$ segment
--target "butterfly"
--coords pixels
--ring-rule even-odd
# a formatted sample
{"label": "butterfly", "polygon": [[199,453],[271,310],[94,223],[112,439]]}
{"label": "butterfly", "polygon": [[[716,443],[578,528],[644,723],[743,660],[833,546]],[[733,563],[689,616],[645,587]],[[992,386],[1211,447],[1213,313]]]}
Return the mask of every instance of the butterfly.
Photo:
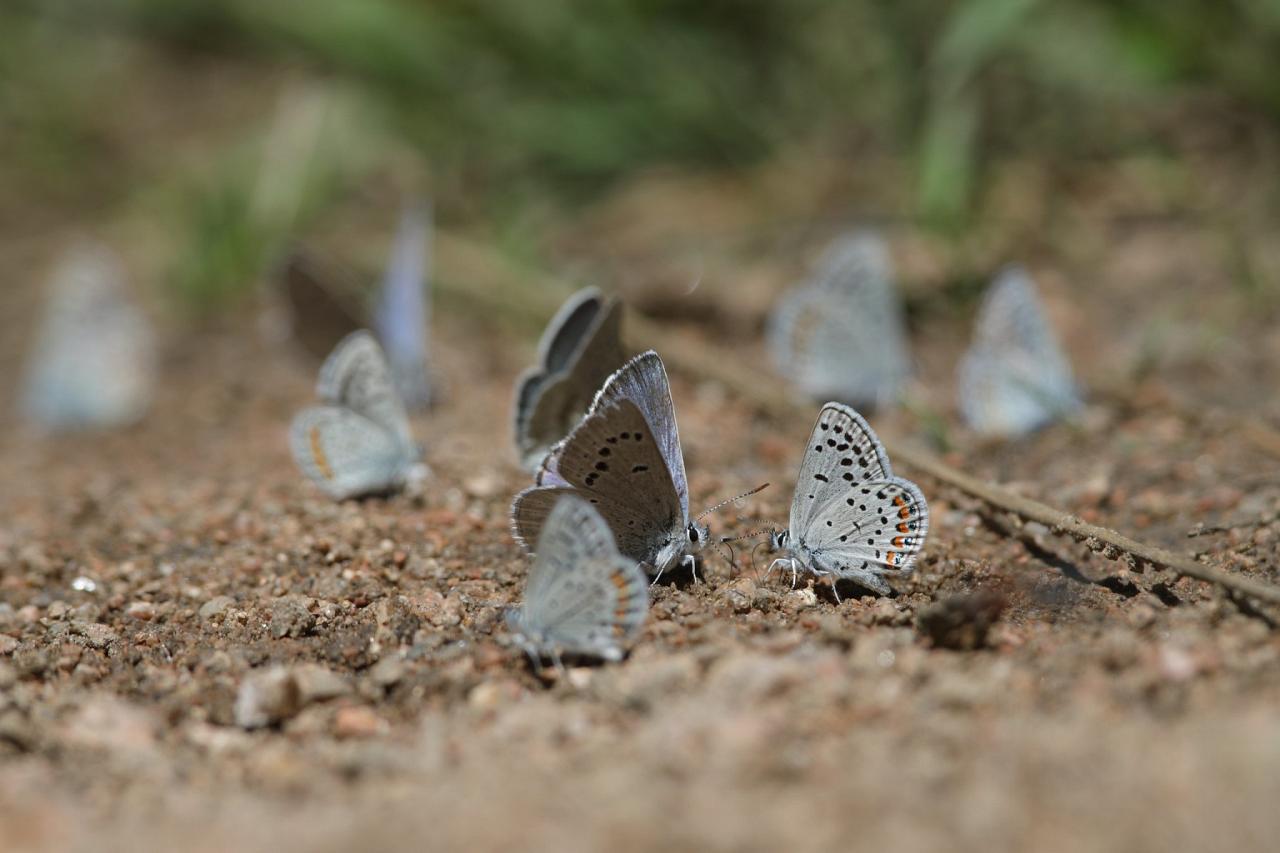
{"label": "butterfly", "polygon": [[978,311],[973,344],[958,365],[958,398],[961,415],[975,430],[989,435],[1020,436],[1077,411],[1083,405],[1068,362],[1045,316],[1032,279],[1021,269],[1013,266],[1000,274],[989,288]]}
{"label": "butterfly", "polygon": [[548,325],[539,344],[538,363],[525,371],[517,381],[514,408],[515,445],[522,465],[530,470],[536,469],[551,447],[565,437],[581,419],[590,405],[597,390],[625,360],[619,334],[622,308],[616,300],[606,299],[594,288],[586,288],[574,294],[562,305]]}
{"label": "butterfly", "polygon": [[121,426],[139,421],[150,404],[155,372],[153,333],[144,313],[130,301],[119,261],[108,249],[92,243],[74,246],[59,263],[50,281],[46,312],[26,370],[20,408],[28,419],[47,430]]}
{"label": "butterfly", "polygon": [[597,509],[613,533],[621,554],[657,576],[678,563],[695,568],[695,555],[708,543],[708,526],[689,520],[687,480],[667,374],[657,353],[650,350],[631,359],[610,377],[597,394],[586,416],[567,438],[549,452],[538,475],[536,485],[519,493],[512,504],[513,536],[528,550],[534,547],[557,500],[565,495],[578,495]]}
{"label": "butterfly", "polygon": [[527,583],[524,605],[507,613],[507,623],[516,640],[537,665],[542,655],[550,655],[559,667],[561,653],[585,654],[616,662],[622,658],[625,644],[635,639],[643,624],[649,604],[647,580],[635,562],[620,555],[609,526],[591,503],[572,495],[558,496],[538,534],[536,556]]}
{"label": "butterfly", "polygon": [[295,247],[287,256],[278,273],[288,312],[288,333],[312,356],[318,360],[326,358],[342,339],[365,326],[365,313],[361,307],[363,301],[354,273],[299,247]]}
{"label": "butterfly", "polygon": [[916,484],[893,475],[886,451],[870,426],[854,409],[831,401],[822,407],[805,450],[791,506],[788,529],[770,534],[770,549],[783,554],[772,563],[769,570],[780,563],[795,571],[800,567],[820,576],[851,580],[883,595],[891,591],[884,576],[908,576],[925,542],[929,521],[928,506]]}
{"label": "butterfly", "polygon": [[290,430],[291,451],[301,471],[336,500],[396,491],[426,472],[419,462],[421,452],[413,440],[406,410],[394,386],[387,361],[374,336],[364,329],[346,336],[323,363],[315,390],[323,405],[305,409],[295,417]]}
{"label": "butterfly", "polygon": [[807,395],[818,398],[832,397],[861,405],[881,405],[893,400],[909,374],[909,363],[901,305],[895,290],[887,247],[878,236],[860,233],[838,240],[825,254],[814,277],[783,296],[769,320],[767,331],[769,350],[778,369]]}
{"label": "butterfly", "polygon": [[433,390],[427,362],[430,315],[428,264],[428,243],[431,225],[430,207],[425,203],[407,205],[402,214],[385,275],[380,288],[374,315],[375,328],[379,339],[386,351],[393,379],[402,399],[410,410],[423,409],[433,401]]}

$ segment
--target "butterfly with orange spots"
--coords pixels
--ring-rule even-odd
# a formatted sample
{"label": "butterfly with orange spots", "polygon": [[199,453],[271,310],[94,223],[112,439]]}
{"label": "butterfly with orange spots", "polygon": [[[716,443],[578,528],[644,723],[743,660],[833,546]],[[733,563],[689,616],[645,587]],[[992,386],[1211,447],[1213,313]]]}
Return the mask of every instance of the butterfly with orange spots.
{"label": "butterfly with orange spots", "polygon": [[893,475],[886,450],[864,418],[847,405],[830,402],[821,409],[804,454],[790,512],[789,529],[770,534],[770,549],[783,554],[771,564],[831,577],[833,581],[849,580],[883,595],[891,591],[885,577],[909,575],[922,548],[928,531],[929,519],[927,502],[916,484]]}

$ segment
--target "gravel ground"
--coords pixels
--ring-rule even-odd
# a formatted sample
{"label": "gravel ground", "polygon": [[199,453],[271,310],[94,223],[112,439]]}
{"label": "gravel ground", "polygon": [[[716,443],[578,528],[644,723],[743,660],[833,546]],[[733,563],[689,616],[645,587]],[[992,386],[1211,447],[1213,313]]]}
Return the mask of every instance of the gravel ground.
{"label": "gravel ground", "polygon": [[[1131,573],[1035,526],[992,515],[960,495],[922,477],[934,524],[918,572],[884,599],[830,588],[759,576],[743,543],[736,569],[710,555],[702,584],[676,578],[654,587],[651,620],[625,663],[538,675],[504,633],[502,609],[519,599],[527,566],[508,532],[508,501],[527,480],[514,466],[508,426],[511,381],[534,347],[462,317],[436,343],[451,399],[414,423],[434,474],[421,493],[335,505],[297,475],[287,454],[286,423],[311,396],[312,365],[244,330],[211,332],[170,344],[161,399],[143,426],[108,434],[48,440],[10,426],[0,447],[0,847],[6,850],[273,849],[817,849],[1085,850],[1272,849],[1280,827],[1280,646],[1270,614],[1195,582]],[[1156,374],[1096,395],[1081,423],[997,447],[949,429],[951,463],[1148,542],[1191,551],[1226,569],[1276,583],[1277,525],[1252,523],[1280,507],[1276,459],[1242,436],[1241,417],[1266,425],[1275,414],[1251,378],[1279,347],[1274,333],[1245,324],[1248,346],[1225,345],[1209,360],[1172,355]],[[695,505],[707,505],[767,480],[772,488],[714,517],[717,534],[783,520],[809,419],[767,421],[739,404],[728,389],[677,373],[673,383]],[[1051,301],[1085,377],[1111,377],[1142,290],[1127,290],[1103,316],[1050,279]],[[915,394],[947,419],[946,390],[962,340],[961,321],[916,314],[921,379]],[[690,329],[754,364],[762,352],[723,317]],[[886,435],[924,437],[928,418],[904,412],[874,420]],[[1154,283],[1182,261],[1171,251],[1140,279]],[[1186,539],[1199,523],[1237,525],[1224,534]],[[1189,409],[1184,395],[1216,400],[1214,408]],[[1113,276],[1132,273],[1117,257]]]}

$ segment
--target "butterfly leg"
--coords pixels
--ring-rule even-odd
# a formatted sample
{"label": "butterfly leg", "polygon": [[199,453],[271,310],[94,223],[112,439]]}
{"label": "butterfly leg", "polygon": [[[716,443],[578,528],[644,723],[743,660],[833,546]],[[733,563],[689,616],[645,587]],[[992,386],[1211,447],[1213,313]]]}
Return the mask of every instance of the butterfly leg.
{"label": "butterfly leg", "polygon": [[550,653],[554,664],[562,680],[568,684],[568,672],[562,660],[558,649],[553,649]]}
{"label": "butterfly leg", "polygon": [[789,563],[793,576],[791,588],[793,591],[797,585],[798,577],[798,560],[795,557],[789,558]]}
{"label": "butterfly leg", "polygon": [[786,566],[788,558],[783,557],[779,557],[774,559],[766,570],[763,577],[761,579],[761,583],[766,582],[772,573],[775,567],[780,563]]}
{"label": "butterfly leg", "polygon": [[[664,573],[665,569],[659,569],[651,582],[650,586],[652,587],[656,585]],[[651,571],[653,567],[646,563],[639,563],[640,567],[647,574]]]}
{"label": "butterfly leg", "polygon": [[696,571],[696,556],[687,553],[681,562],[681,568],[688,567],[695,583],[699,581]]}

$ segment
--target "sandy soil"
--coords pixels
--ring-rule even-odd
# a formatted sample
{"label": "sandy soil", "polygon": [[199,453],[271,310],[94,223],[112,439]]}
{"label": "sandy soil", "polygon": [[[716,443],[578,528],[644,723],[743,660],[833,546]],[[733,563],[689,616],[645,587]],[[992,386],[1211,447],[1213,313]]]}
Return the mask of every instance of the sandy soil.
{"label": "sandy soil", "polygon": [[[1104,850],[1271,849],[1280,830],[1280,644],[1270,615],[1195,582],[1131,573],[1033,526],[1021,527],[922,477],[934,524],[920,569],[889,598],[847,596],[838,606],[827,587],[759,579],[742,545],[739,571],[710,556],[704,583],[660,583],[642,639],[622,665],[572,668],[567,682],[536,675],[502,628],[502,608],[519,599],[527,564],[508,534],[507,504],[526,479],[513,465],[508,422],[512,380],[534,347],[467,316],[443,322],[437,349],[451,399],[415,424],[435,475],[421,494],[335,505],[298,476],[287,454],[286,423],[311,396],[312,366],[286,348],[262,343],[253,325],[171,341],[160,400],[145,425],[114,433],[52,440],[9,425],[0,452],[0,848],[5,850],[708,849]],[[1280,506],[1276,458],[1243,434],[1242,419],[1269,429],[1279,409],[1257,388],[1280,343],[1244,295],[1226,293],[1211,262],[1188,272],[1194,241],[1141,231],[1108,244],[1102,276],[1073,278],[1068,262],[1039,264],[1055,318],[1094,396],[1084,419],[1005,446],[982,445],[955,425],[947,395],[968,318],[912,294],[918,409],[875,418],[884,433],[924,441],[944,424],[951,462],[1086,518],[1276,583],[1277,525],[1259,523]],[[698,376],[672,376],[695,504],[707,505],[769,479],[774,487],[715,518],[715,532],[734,533],[783,519],[809,418],[767,421]],[[689,303],[726,306],[686,323],[695,334],[766,370],[754,331],[776,275],[766,268],[732,290],[714,274]],[[1169,318],[1151,369],[1137,370],[1143,348],[1129,332],[1137,316]],[[252,688],[269,726],[236,726],[237,696]],[[1227,333],[1209,347],[1182,334],[1204,321],[1203,305]],[[901,241],[910,281],[929,281],[930,260]],[[12,350],[29,325],[17,309],[5,315]],[[1199,523],[1238,525],[1220,536],[1185,538]]]}

